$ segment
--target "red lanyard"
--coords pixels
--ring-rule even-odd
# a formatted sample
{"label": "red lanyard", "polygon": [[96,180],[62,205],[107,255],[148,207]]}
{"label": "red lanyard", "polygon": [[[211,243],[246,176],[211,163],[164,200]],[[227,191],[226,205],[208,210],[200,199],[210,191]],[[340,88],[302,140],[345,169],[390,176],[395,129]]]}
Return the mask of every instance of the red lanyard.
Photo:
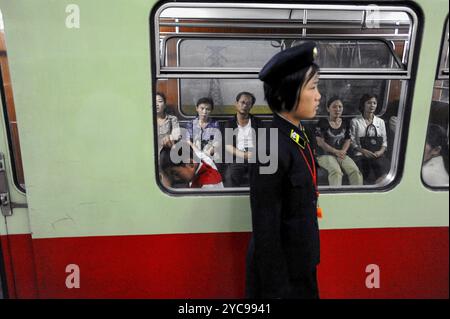
{"label": "red lanyard", "polygon": [[310,164],[307,158],[307,157],[303,151],[303,147],[299,144],[298,139],[300,138],[294,138],[293,132],[291,132],[291,137],[300,147],[300,152],[309,170],[312,177],[312,181],[314,186],[317,198],[317,215],[318,219],[323,217],[323,212],[321,207],[319,207],[318,202],[319,193],[317,183],[317,174],[314,156],[310,146],[309,143],[304,143],[307,145],[309,152],[311,160],[311,166]]}
{"label": "red lanyard", "polygon": [[308,151],[309,149],[310,157],[312,162],[310,166],[310,164],[306,156],[301,148],[300,147],[300,152],[302,155],[304,159],[311,174],[313,183],[316,193],[317,197],[319,197],[319,193],[317,185],[317,174],[315,162],[312,151],[310,147],[309,143],[307,143]]}

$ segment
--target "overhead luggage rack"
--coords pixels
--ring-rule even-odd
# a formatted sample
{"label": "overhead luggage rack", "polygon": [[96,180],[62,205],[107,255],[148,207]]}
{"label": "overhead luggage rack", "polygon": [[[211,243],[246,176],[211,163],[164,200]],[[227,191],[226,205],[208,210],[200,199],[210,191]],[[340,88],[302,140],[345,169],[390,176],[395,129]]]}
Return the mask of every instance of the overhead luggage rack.
{"label": "overhead luggage rack", "polygon": [[[381,78],[390,79],[409,79],[411,67],[411,50],[415,42],[417,17],[413,11],[406,7],[380,6],[336,6],[286,4],[282,5],[264,4],[222,4],[200,3],[168,3],[158,9],[154,23],[157,42],[160,54],[156,68],[158,78],[202,78],[206,77],[225,78],[255,78],[263,65],[273,54],[290,46],[296,45],[305,40],[314,40],[318,42],[321,73],[325,78],[334,78],[341,77],[359,79]],[[181,62],[184,56],[195,56],[196,51],[183,51],[183,46],[192,41],[211,43],[215,41],[228,41],[232,39],[238,41],[247,49],[256,41],[266,41],[267,55],[260,55],[258,60],[242,55],[241,62],[258,62],[254,67],[234,67],[225,63],[211,67],[204,65],[189,65]],[[378,42],[375,50],[383,59],[387,53],[389,62],[377,63],[371,66],[342,64],[329,66],[323,56],[337,50],[352,50],[364,59],[364,44]],[[171,44],[177,47],[177,64],[169,62],[167,49]],[[223,50],[224,61],[233,61],[233,53]],[[273,51],[271,41],[275,41],[280,44]]]}

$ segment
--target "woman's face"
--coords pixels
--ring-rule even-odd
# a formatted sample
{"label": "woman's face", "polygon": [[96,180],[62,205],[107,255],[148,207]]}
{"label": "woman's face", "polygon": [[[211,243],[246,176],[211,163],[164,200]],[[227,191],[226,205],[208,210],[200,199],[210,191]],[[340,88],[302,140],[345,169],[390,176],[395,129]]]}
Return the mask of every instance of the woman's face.
{"label": "woman's face", "polygon": [[301,92],[298,104],[295,110],[291,110],[294,112],[293,116],[301,120],[314,118],[318,109],[319,103],[320,103],[321,95],[318,89],[319,78],[319,74],[317,73],[301,88]]}
{"label": "woman's face", "polygon": [[375,111],[377,107],[377,99],[373,97],[374,98],[372,98],[368,100],[364,103],[364,113],[368,114],[372,114],[376,112]]}
{"label": "woman's face", "polygon": [[327,109],[331,118],[339,118],[342,116],[343,110],[343,104],[341,100],[335,100],[329,105]]}
{"label": "woman's face", "polygon": [[207,120],[212,110],[212,108],[210,104],[204,103],[200,103],[196,108],[199,118],[205,121]]}
{"label": "woman's face", "polygon": [[156,95],[156,99],[155,102],[156,106],[156,110],[157,114],[160,114],[165,112],[166,106],[164,100],[160,95]]}
{"label": "woman's face", "polygon": [[244,94],[242,94],[239,99],[240,100],[236,101],[235,106],[236,111],[241,114],[248,115],[253,105],[252,97]]}

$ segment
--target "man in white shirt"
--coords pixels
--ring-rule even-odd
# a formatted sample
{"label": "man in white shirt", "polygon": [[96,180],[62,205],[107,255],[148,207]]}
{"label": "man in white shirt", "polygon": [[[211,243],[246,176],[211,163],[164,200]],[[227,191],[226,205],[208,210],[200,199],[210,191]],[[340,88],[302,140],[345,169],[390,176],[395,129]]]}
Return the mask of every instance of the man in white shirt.
{"label": "man in white shirt", "polygon": [[225,129],[224,136],[227,136],[227,132],[234,132],[232,143],[225,138],[225,151],[229,154],[233,155],[233,163],[227,163],[224,183],[226,187],[249,187],[248,175],[249,169],[249,161],[256,153],[257,129],[263,125],[260,121],[249,113],[256,100],[253,94],[248,92],[240,92],[236,97],[235,107],[236,111],[236,116],[225,123]]}

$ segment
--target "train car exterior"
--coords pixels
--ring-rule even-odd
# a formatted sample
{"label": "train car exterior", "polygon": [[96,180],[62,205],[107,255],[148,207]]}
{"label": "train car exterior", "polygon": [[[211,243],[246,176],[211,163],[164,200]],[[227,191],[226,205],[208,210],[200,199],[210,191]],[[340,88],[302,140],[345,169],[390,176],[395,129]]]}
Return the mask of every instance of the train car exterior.
{"label": "train car exterior", "polygon": [[[323,94],[329,98],[332,90],[346,94],[349,118],[358,114],[354,100],[366,90],[377,90],[381,117],[392,126],[388,173],[382,180],[369,185],[333,187],[322,183],[320,203],[325,215],[320,221],[322,257],[318,275],[321,298],[448,298],[448,251],[449,199],[448,184],[429,185],[421,175],[429,123],[442,125],[448,131],[448,2],[443,0],[404,2],[383,1],[363,2],[240,2],[173,2],[102,0],[52,1],[0,0],[2,20],[1,41],[2,112],[0,120],[0,194],[2,214],[0,221],[0,285],[6,298],[244,298],[246,253],[251,231],[251,221],[248,188],[226,188],[222,191],[205,191],[164,185],[159,176],[155,92],[163,90],[182,127],[195,117],[195,99],[210,93],[216,104],[214,116],[221,122],[230,117],[236,92],[249,88],[256,94],[255,114],[265,121],[271,120],[256,77],[262,62],[285,46],[309,37],[319,42]],[[198,58],[208,50],[207,58]]]}

